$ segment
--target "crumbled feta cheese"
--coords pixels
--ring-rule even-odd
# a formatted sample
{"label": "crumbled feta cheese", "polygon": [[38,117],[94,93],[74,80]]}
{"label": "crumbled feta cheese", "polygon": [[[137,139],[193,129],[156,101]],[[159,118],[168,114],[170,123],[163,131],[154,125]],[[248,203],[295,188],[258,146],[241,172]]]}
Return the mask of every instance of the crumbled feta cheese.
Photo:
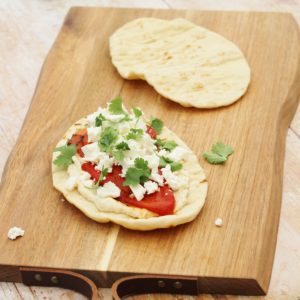
{"label": "crumbled feta cheese", "polygon": [[120,196],[121,191],[113,182],[109,181],[102,186],[97,189],[97,195],[101,198],[105,198],[109,197],[116,198]]}
{"label": "crumbled feta cheese", "polygon": [[66,136],[67,141],[68,140],[72,138],[73,134],[75,134],[77,130],[78,129],[74,126],[75,127],[71,127],[71,128],[68,132]]}
{"label": "crumbled feta cheese", "polygon": [[142,129],[144,132],[147,130],[147,126],[145,122],[144,122],[140,117],[136,123],[136,128]]}
{"label": "crumbled feta cheese", "polygon": [[83,185],[88,188],[90,188],[94,185],[94,181],[90,179],[86,180],[83,180]]}
{"label": "crumbled feta cheese", "polygon": [[141,139],[141,145],[143,148],[143,149],[147,150],[148,153],[144,153],[147,154],[151,154],[155,149],[156,151],[155,141],[149,136],[151,135],[145,134],[144,133]]}
{"label": "crumbled feta cheese", "polygon": [[88,172],[82,171],[80,176],[79,179],[83,181],[86,180],[90,179],[91,176]]}
{"label": "crumbled feta cheese", "polygon": [[167,157],[169,153],[164,149],[162,149],[157,152],[157,153],[160,157],[165,156],[163,157]]}
{"label": "crumbled feta cheese", "polygon": [[96,112],[95,112],[91,114],[86,117],[90,127],[94,127],[95,125],[95,120],[98,115],[99,115],[98,111]]}
{"label": "crumbled feta cheese", "polygon": [[17,227],[13,227],[9,229],[8,234],[8,238],[12,240],[14,240],[18,237],[23,236],[25,232],[26,231],[21,228]]}
{"label": "crumbled feta cheese", "polygon": [[155,181],[160,185],[158,186],[163,186],[164,184],[164,180],[163,176],[157,173],[157,171],[153,170],[152,170],[150,178]]}
{"label": "crumbled feta cheese", "polygon": [[157,191],[159,188],[157,183],[152,181],[148,181],[144,183],[144,187],[146,190],[147,194],[151,194]]}
{"label": "crumbled feta cheese", "polygon": [[221,227],[223,224],[223,222],[221,218],[217,218],[215,221],[215,225],[219,227]]}
{"label": "crumbled feta cheese", "polygon": [[189,153],[189,151],[183,147],[179,146],[177,146],[168,154],[168,158],[176,162],[178,162],[185,158]]}
{"label": "crumbled feta cheese", "polygon": [[99,156],[101,153],[97,142],[93,142],[95,143],[88,144],[82,147],[81,149],[84,154],[84,158],[88,161],[94,162],[98,161],[99,157]]}
{"label": "crumbled feta cheese", "polygon": [[105,109],[104,108],[101,112],[101,113],[104,117],[106,119],[112,122],[118,122],[124,118],[124,114],[120,114],[116,115],[111,114]]}
{"label": "crumbled feta cheese", "polygon": [[89,142],[94,142],[98,141],[101,131],[101,127],[91,127],[87,128],[88,143]]}
{"label": "crumbled feta cheese", "polygon": [[132,139],[129,139],[127,142],[128,145],[130,149],[135,150],[139,147],[139,143],[136,141]]}
{"label": "crumbled feta cheese", "polygon": [[139,201],[143,199],[145,192],[146,194],[146,189],[140,184],[136,185],[138,186],[131,186],[131,185],[129,186],[135,197],[138,201]]}
{"label": "crumbled feta cheese", "polygon": [[69,191],[70,191],[74,190],[77,185],[77,178],[74,176],[70,176],[65,183],[65,188]]}
{"label": "crumbled feta cheese", "polygon": [[148,163],[149,168],[154,169],[152,170],[157,170],[159,165],[160,160],[158,156],[154,154],[150,155],[147,155],[143,157]]}
{"label": "crumbled feta cheese", "polygon": [[108,170],[108,172],[110,172],[112,171],[112,167],[114,163],[114,158],[109,156],[108,154],[104,152],[100,152],[98,157],[99,163],[96,165],[95,169],[100,171],[105,168],[109,169]]}
{"label": "crumbled feta cheese", "polygon": [[167,165],[165,168],[161,169],[163,176],[166,180],[166,181],[171,188],[172,189],[175,191],[179,189],[184,183],[183,180],[182,180],[171,171],[170,165]]}
{"label": "crumbled feta cheese", "polygon": [[122,122],[118,124],[118,129],[120,134],[125,136],[126,135],[127,135],[132,127],[128,122]]}
{"label": "crumbled feta cheese", "polygon": [[129,168],[134,166],[134,159],[126,158],[125,157],[122,163],[122,170],[121,177],[125,177],[126,173]]}

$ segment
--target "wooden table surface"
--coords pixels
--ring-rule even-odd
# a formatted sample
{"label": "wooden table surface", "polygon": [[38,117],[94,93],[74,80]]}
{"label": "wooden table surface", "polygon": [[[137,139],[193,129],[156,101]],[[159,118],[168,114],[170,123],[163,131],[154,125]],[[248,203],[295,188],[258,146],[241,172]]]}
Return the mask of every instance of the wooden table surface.
{"label": "wooden table surface", "polygon": [[[106,6],[172,9],[235,10],[278,11],[291,12],[300,25],[300,0],[255,0],[251,1],[243,0],[238,1],[232,0],[205,1],[189,0],[131,0],[85,0],[73,0],[69,1],[59,0],[46,1],[30,0],[0,0],[0,136],[1,140],[0,155],[0,177],[10,152],[16,140],[31,100],[40,70],[43,62],[58,32],[64,17],[70,6]],[[199,296],[198,299],[300,299],[300,158],[300,106],[287,133],[284,176],[283,199],[277,246],[270,288],[267,297]],[[80,295],[70,291],[56,288],[47,288],[27,287],[22,284],[8,283],[2,282],[0,286],[0,299],[84,299]],[[112,299],[109,289],[99,289],[99,299]],[[174,299],[172,296],[150,296],[146,299]],[[195,297],[178,297],[175,299],[196,299]],[[145,299],[144,295],[135,299]]]}

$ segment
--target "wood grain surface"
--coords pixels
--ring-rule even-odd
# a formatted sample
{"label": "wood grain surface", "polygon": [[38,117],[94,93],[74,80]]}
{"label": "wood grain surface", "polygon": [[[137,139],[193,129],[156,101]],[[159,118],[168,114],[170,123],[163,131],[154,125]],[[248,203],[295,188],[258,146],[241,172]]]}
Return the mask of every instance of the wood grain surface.
{"label": "wood grain surface", "polygon": [[[136,94],[134,93],[136,92],[131,85],[133,85],[131,83],[129,84],[125,84],[125,85],[122,91],[122,95],[127,98],[127,96],[132,95],[134,96],[131,98],[134,103],[136,102],[135,100],[140,97],[140,93]],[[278,90],[271,91],[271,93],[274,92],[274,97],[282,97],[283,100],[284,93],[282,89],[283,89],[285,85],[283,84],[287,82],[281,82],[282,78],[280,76],[280,81],[278,78]],[[186,130],[186,128],[179,128],[177,124],[175,122],[169,121],[169,124],[167,124],[171,127],[176,128],[177,132],[183,136],[183,138]],[[177,116],[175,113],[176,112],[174,108],[175,104],[173,105],[172,103],[172,105],[166,102],[166,100],[159,100],[165,108],[170,109],[171,112],[175,114],[174,115],[175,117]],[[291,147],[290,150],[293,154],[294,151],[292,150],[294,149],[292,146],[296,146],[297,148],[297,136],[295,139],[295,137],[291,132],[288,137],[291,141],[291,139],[294,141]],[[85,45],[82,51],[89,51],[90,54],[91,52],[91,57],[93,57],[93,50],[90,49],[90,46],[89,41],[85,41]],[[78,70],[75,68],[81,68],[80,64],[84,64],[82,57],[79,56],[78,59],[78,66],[77,63],[74,67],[72,64],[73,71],[74,71]],[[95,88],[94,86],[97,86],[98,82],[96,78],[95,81],[89,82],[90,86],[86,87],[86,90],[89,90]],[[212,26],[213,26],[214,23],[216,27],[217,26],[215,22],[216,22],[214,18],[209,18],[209,17],[206,19],[204,18],[206,22]],[[81,114],[82,109],[78,109],[77,111],[71,113],[70,117],[72,118],[73,117],[81,116],[80,112]],[[294,165],[294,173],[291,173],[291,178],[296,178],[294,182],[295,184],[297,181],[297,173],[296,173],[298,169],[296,164],[296,169]],[[290,164],[291,166],[292,171],[295,159],[297,162],[297,155],[295,154],[291,156],[291,162]],[[153,91],[150,89],[149,91],[149,88],[145,87],[146,92],[145,93],[145,97],[151,97],[148,95],[153,95]],[[134,247],[134,243],[133,245],[129,245],[128,248],[123,251],[124,253],[123,255],[126,255],[126,251],[132,250],[136,250],[136,247]],[[294,185],[292,180],[292,182],[290,182],[291,186],[290,188],[291,192],[290,193],[294,192],[293,191],[293,190],[297,192],[297,185]],[[122,237],[127,239],[131,236],[131,232],[126,232],[126,230],[124,234],[122,231]],[[292,79],[295,74],[294,75],[292,71],[291,73],[293,74],[288,74],[288,76],[287,77],[283,76],[284,77],[283,79],[288,81]],[[208,165],[205,165],[207,171],[208,169],[208,174],[213,173],[214,177],[215,175],[214,170],[209,168],[212,168]],[[226,25],[224,25],[224,23],[228,23],[224,21],[226,20],[219,20],[220,23],[224,22],[223,25],[223,29],[221,30],[224,30],[223,34],[226,35]],[[285,51],[284,50],[284,45],[280,46],[279,45],[279,54],[284,57],[283,52],[280,53],[280,50],[281,51]],[[87,80],[86,78],[82,78],[78,80],[81,85],[87,83],[83,80]],[[68,87],[68,85],[71,87],[73,87],[72,82],[69,82],[67,81],[63,83],[67,84],[64,86]],[[265,120],[266,124],[271,121],[275,122],[277,121],[276,117],[274,117],[274,120],[268,120],[270,119]],[[227,37],[234,38],[236,34],[236,39],[238,36],[238,34],[236,33],[228,33],[233,35],[234,36],[229,36]],[[75,96],[72,97],[77,97],[76,93],[76,89],[80,87],[76,87],[74,91],[71,92],[75,94],[71,94]],[[276,107],[278,108],[274,108],[275,115],[277,114],[280,108]],[[124,269],[124,260],[122,261],[123,265],[117,266],[118,267],[122,270],[123,267]],[[156,111],[154,107],[152,112],[158,114],[163,112]],[[97,94],[99,90],[98,88],[97,91],[94,92],[93,96],[96,100],[96,94]],[[144,90],[144,84],[142,83],[138,83],[138,87],[143,87]],[[223,177],[226,177],[226,170],[222,170],[223,174]],[[121,251],[121,253],[117,253],[118,254],[117,256],[115,252],[116,257],[122,257],[122,253]],[[293,62],[289,62],[292,64],[290,65],[288,65],[287,68],[289,68],[293,67]],[[20,216],[15,220],[20,220],[22,219],[22,215],[20,213]],[[58,69],[58,70],[55,71],[62,73],[60,74],[63,74],[63,70]],[[206,139],[207,144],[206,145],[208,148],[210,142],[214,142],[212,141],[207,141]],[[97,102],[91,102],[91,109],[92,107],[93,109],[93,105]],[[3,232],[3,234],[1,231],[2,236],[5,235],[6,231],[6,228]],[[81,96],[77,96],[84,98],[84,92],[82,92]],[[41,106],[43,107],[40,107],[41,111],[45,110],[45,107]],[[262,38],[263,41],[267,42],[268,41],[268,37],[267,39]],[[144,246],[141,250],[146,252],[147,248],[146,250]],[[222,118],[221,116],[222,121],[226,121],[226,117]],[[80,253],[75,253],[74,256],[75,254],[74,258],[77,255],[81,255]],[[283,134],[279,132],[278,137],[279,141],[280,139],[280,134]],[[273,70],[272,67],[271,68],[269,71],[271,74]],[[278,22],[277,27],[280,27],[281,24],[279,23]],[[72,249],[68,249],[66,250],[71,250],[71,255],[73,254]],[[261,110],[260,112],[262,116],[264,112]],[[162,259],[158,257],[157,258],[159,262]],[[218,133],[218,131],[214,129],[213,133],[214,132]],[[263,135],[265,132],[262,131],[260,134]],[[55,225],[53,230],[57,229],[56,225]],[[181,269],[181,265],[176,268]],[[251,57],[251,55],[252,54],[248,53],[249,57]],[[269,141],[267,138],[266,143],[266,145]],[[278,152],[280,153],[284,153],[283,152],[279,150]],[[166,246],[168,243],[168,241],[166,241],[165,244]],[[169,12],[165,14],[168,14],[170,17],[170,12]],[[92,66],[92,68],[96,68],[97,70],[97,65],[96,67]],[[63,124],[62,127],[65,126],[67,126],[67,122],[64,126]],[[260,137],[258,135],[257,139],[259,140]],[[288,39],[290,37],[285,37],[285,39]],[[285,40],[286,42],[290,42],[289,40]],[[295,49],[291,51],[297,51],[297,49]],[[260,80],[259,76],[256,80]],[[233,168],[231,164],[229,168]],[[147,268],[151,268],[151,266],[147,266]],[[275,68],[276,67],[273,63],[273,67]],[[86,108],[86,110],[90,109],[89,107]],[[251,115],[250,118],[249,122],[251,122]],[[261,124],[262,128],[264,127],[263,124]],[[251,149],[248,150],[255,150],[255,148]],[[98,93],[103,93],[103,91],[101,91]],[[108,93],[113,93],[110,91],[108,91]],[[239,132],[237,132],[237,134],[242,134]],[[268,166],[268,164],[266,161],[266,166]],[[220,211],[222,211],[222,209],[220,206]],[[76,212],[71,212],[74,214],[76,214]],[[56,260],[59,261],[60,257]],[[191,16],[193,16],[193,13],[191,13]],[[239,42],[243,43],[241,38],[241,41]],[[234,139],[234,137],[231,137],[231,139]],[[272,215],[275,217],[276,219],[276,215]],[[269,191],[266,191],[266,195],[268,192]],[[247,43],[247,41],[243,41],[246,43]],[[249,92],[250,94],[251,90],[251,88]],[[296,129],[297,127],[297,122],[296,124]],[[85,228],[84,230],[86,231],[87,229]],[[175,254],[171,254],[174,256],[175,256]],[[64,57],[60,58],[63,59],[64,59]],[[117,88],[117,86],[113,87],[116,88]],[[93,101],[97,101],[95,100],[90,100]],[[272,220],[268,221],[271,222],[272,222]],[[187,240],[188,234],[187,237],[185,237]],[[141,102],[140,105],[141,106],[142,106]],[[49,109],[48,105],[47,108],[48,109]],[[192,144],[193,144],[192,140],[191,143]],[[100,243],[99,241],[99,245],[101,245]],[[80,51],[81,49],[77,50]],[[290,56],[294,57],[293,55]],[[46,211],[45,207],[44,210]],[[214,29],[217,30],[217,28]],[[244,51],[246,50],[244,49],[243,49]],[[90,67],[86,68],[89,69],[89,68]],[[97,71],[98,72],[96,69],[95,72]],[[58,97],[58,95],[55,96]],[[246,99],[245,97],[244,101]],[[225,116],[227,114],[226,112]],[[285,120],[284,117],[283,120]],[[230,125],[233,126],[233,125],[234,124]],[[63,128],[60,129],[63,130]],[[278,129],[276,128],[275,128],[276,130]],[[247,139],[247,137],[244,138]],[[196,141],[193,142],[196,143]],[[272,156],[271,153],[270,156]],[[203,162],[202,162],[203,164],[205,163]],[[231,182],[227,183],[230,184],[230,183]],[[246,204],[249,205],[249,204],[250,203]],[[180,230],[179,230],[180,232],[182,231]],[[48,237],[49,239],[51,238],[49,237]],[[52,259],[52,258],[53,257],[49,258]],[[61,258],[62,260],[64,259],[62,258]],[[166,266],[163,267],[166,268]],[[120,22],[122,21],[121,19]],[[90,73],[89,71],[88,74]],[[216,112],[211,112],[214,113]],[[52,136],[51,139],[53,138]],[[229,142],[231,141],[230,139]],[[15,243],[14,246],[15,248]],[[282,87],[281,85],[282,83]],[[51,107],[51,103],[50,104]],[[176,127],[177,125],[177,129]]]}

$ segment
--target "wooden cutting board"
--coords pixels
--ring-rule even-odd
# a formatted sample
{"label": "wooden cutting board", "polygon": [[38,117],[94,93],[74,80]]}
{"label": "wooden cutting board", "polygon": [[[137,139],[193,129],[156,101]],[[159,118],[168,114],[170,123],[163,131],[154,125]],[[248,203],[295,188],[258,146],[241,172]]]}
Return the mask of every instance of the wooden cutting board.
{"label": "wooden cutting board", "polygon": [[[191,276],[199,278],[199,291],[250,294],[263,294],[267,292],[271,274],[276,242],[282,194],[282,174],[286,131],[296,109],[300,93],[300,49],[298,27],[290,15],[281,13],[221,12],[95,8],[72,8],[44,64],[32,103],[17,142],[6,165],[0,192],[0,281],[19,281],[19,266],[59,268],[75,270],[91,277],[100,286],[110,286],[116,279],[129,274],[153,274]],[[208,178],[209,190],[205,206],[195,221],[172,229],[143,232],[130,231],[113,224],[99,224],[89,219],[69,203],[52,187],[50,168],[51,157],[54,146],[71,124],[120,94],[128,107],[139,106],[148,114],[159,117],[196,152]],[[144,81],[124,81],[111,64],[108,47],[108,39],[115,29],[134,18],[146,16],[165,18],[183,17],[217,32],[235,43],[241,48],[249,62],[252,72],[252,81],[247,94],[238,102],[228,107],[208,110],[185,108],[161,97]],[[220,140],[234,147],[235,152],[224,165],[214,166],[206,163],[200,154],[204,151],[209,150],[212,144]],[[7,239],[7,230],[13,226],[20,226],[26,230],[24,237],[11,241]],[[218,228],[213,224],[217,216],[222,218],[225,226]]]}

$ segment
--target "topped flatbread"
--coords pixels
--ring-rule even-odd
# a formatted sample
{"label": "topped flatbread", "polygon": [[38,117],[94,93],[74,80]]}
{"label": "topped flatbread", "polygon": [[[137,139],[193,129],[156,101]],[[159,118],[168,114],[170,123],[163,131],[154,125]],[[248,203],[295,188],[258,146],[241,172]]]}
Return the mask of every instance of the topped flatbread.
{"label": "topped flatbread", "polygon": [[233,43],[220,35],[205,28],[196,25],[184,19],[165,20],[153,18],[138,18],[126,24],[114,32],[110,38],[109,45],[113,64],[117,69],[121,76],[127,79],[144,79],[161,95],[184,106],[193,106],[199,108],[210,108],[228,105],[238,100],[246,91],[250,81],[250,68],[241,50]]}
{"label": "topped flatbread", "polygon": [[53,153],[52,165],[53,185],[64,195],[67,200],[78,208],[88,217],[98,222],[104,223],[110,221],[131,229],[140,230],[151,230],[159,228],[166,228],[192,221],[199,213],[204,203],[207,192],[207,183],[203,171],[198,162],[197,158],[184,142],[171,131],[164,126],[161,120],[153,118],[147,122],[143,113],[139,108],[133,108],[130,114],[123,105],[121,98],[116,98],[108,104],[107,108],[102,108],[73,124],[59,143]]}

